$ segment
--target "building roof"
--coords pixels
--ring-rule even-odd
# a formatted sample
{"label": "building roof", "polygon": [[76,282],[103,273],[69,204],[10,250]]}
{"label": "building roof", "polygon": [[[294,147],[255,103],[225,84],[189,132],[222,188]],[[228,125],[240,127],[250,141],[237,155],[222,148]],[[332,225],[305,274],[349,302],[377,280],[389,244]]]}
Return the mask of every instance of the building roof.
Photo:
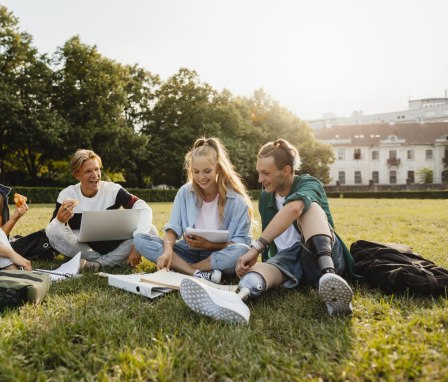
{"label": "building roof", "polygon": [[378,146],[380,142],[388,139],[394,135],[398,141],[404,141],[403,144],[411,145],[434,144],[435,140],[440,139],[446,139],[448,144],[448,122],[434,122],[432,123],[376,124],[335,126],[328,128],[323,128],[315,132],[316,139],[335,145],[366,146]]}

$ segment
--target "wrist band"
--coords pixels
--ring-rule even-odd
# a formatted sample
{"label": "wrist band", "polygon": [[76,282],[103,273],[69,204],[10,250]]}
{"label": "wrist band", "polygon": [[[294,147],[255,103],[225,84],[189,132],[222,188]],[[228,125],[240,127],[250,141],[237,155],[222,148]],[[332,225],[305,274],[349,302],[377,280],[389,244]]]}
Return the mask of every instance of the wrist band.
{"label": "wrist band", "polygon": [[268,247],[269,246],[269,242],[266,240],[261,236],[258,239],[258,240],[264,247]]}
{"label": "wrist band", "polygon": [[258,253],[260,253],[264,250],[265,246],[258,240],[253,240],[251,244],[251,248],[255,248]]}

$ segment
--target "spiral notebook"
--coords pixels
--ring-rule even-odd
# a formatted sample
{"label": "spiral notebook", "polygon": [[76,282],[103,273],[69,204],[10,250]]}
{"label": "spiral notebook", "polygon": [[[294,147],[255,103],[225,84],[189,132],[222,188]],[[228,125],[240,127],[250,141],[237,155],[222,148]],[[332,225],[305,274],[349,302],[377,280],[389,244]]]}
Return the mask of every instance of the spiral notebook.
{"label": "spiral notebook", "polygon": [[59,268],[52,270],[36,269],[32,272],[40,273],[44,273],[49,274],[51,281],[58,281],[74,277],[80,276],[81,252],[80,252],[71,259],[67,262],[62,264]]}

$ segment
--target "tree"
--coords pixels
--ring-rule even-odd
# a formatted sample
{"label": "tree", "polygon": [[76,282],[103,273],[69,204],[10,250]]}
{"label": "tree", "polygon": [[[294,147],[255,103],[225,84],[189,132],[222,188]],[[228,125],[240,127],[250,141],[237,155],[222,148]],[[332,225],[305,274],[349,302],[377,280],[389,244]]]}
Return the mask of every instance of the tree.
{"label": "tree", "polygon": [[417,176],[420,178],[420,182],[423,183],[428,184],[433,183],[433,170],[427,167],[422,167],[416,171]]}
{"label": "tree", "polygon": [[0,160],[4,163],[11,163],[12,159],[20,161],[33,182],[35,182],[46,161],[59,155],[62,144],[62,137],[66,128],[65,122],[53,108],[52,100],[53,82],[53,74],[49,66],[49,59],[44,55],[39,55],[37,51],[32,45],[32,40],[31,36],[19,30],[18,21],[5,7],[1,6],[0,11],[0,107],[0,113],[2,117],[0,123],[0,144],[2,149]]}
{"label": "tree", "polygon": [[255,91],[252,98],[246,99],[252,124],[258,128],[260,132],[261,140],[259,146],[269,141],[274,141],[280,138],[285,139],[298,148],[302,161],[300,173],[309,173],[325,183],[329,181],[329,165],[334,161],[334,155],[330,146],[316,141],[313,133],[308,124],[301,120],[294,114],[269,97],[262,89]]}
{"label": "tree", "polygon": [[75,36],[66,42],[62,48],[58,49],[55,56],[57,83],[57,96],[55,100],[56,107],[70,125],[67,137],[67,156],[79,148],[90,148],[96,151],[102,158],[105,166],[112,171],[122,171],[125,163],[130,157],[127,148],[123,144],[124,139],[129,142],[129,136],[134,134],[134,127],[128,122],[132,113],[132,108],[127,109],[129,96],[127,89],[130,79],[130,69],[104,57],[98,53],[96,48],[81,43],[79,37]]}
{"label": "tree", "polygon": [[160,77],[136,66],[128,66],[128,78],[125,89],[127,94],[127,100],[124,111],[125,119],[131,131],[124,138],[122,146],[128,150],[128,155],[129,159],[124,163],[124,167],[128,184],[132,179],[132,173],[135,177],[135,183],[142,188],[146,187],[150,181],[151,160],[150,151],[150,144],[151,136],[141,133],[153,122],[153,109],[156,102],[157,92],[160,86]]}
{"label": "tree", "polygon": [[151,137],[150,151],[151,163],[151,175],[155,184],[164,183],[178,187],[184,182],[183,161],[186,153],[196,138],[202,135],[209,135],[212,126],[208,122],[211,100],[215,97],[216,93],[209,85],[200,81],[198,74],[194,71],[182,68],[175,74],[162,83],[157,93],[157,102],[152,111],[153,121],[142,128],[142,132]]}

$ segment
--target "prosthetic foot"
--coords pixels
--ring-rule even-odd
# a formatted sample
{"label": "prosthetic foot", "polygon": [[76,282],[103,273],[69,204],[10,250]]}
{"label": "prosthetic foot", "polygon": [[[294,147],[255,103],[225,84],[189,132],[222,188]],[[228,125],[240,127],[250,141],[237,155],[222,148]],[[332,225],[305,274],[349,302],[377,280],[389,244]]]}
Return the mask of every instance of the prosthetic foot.
{"label": "prosthetic foot", "polygon": [[266,291],[266,290],[280,286],[283,281],[283,275],[279,269],[271,264],[261,263],[257,262],[240,280],[239,285],[240,292],[238,294],[242,300],[246,300],[249,297],[254,298],[258,297]]}

